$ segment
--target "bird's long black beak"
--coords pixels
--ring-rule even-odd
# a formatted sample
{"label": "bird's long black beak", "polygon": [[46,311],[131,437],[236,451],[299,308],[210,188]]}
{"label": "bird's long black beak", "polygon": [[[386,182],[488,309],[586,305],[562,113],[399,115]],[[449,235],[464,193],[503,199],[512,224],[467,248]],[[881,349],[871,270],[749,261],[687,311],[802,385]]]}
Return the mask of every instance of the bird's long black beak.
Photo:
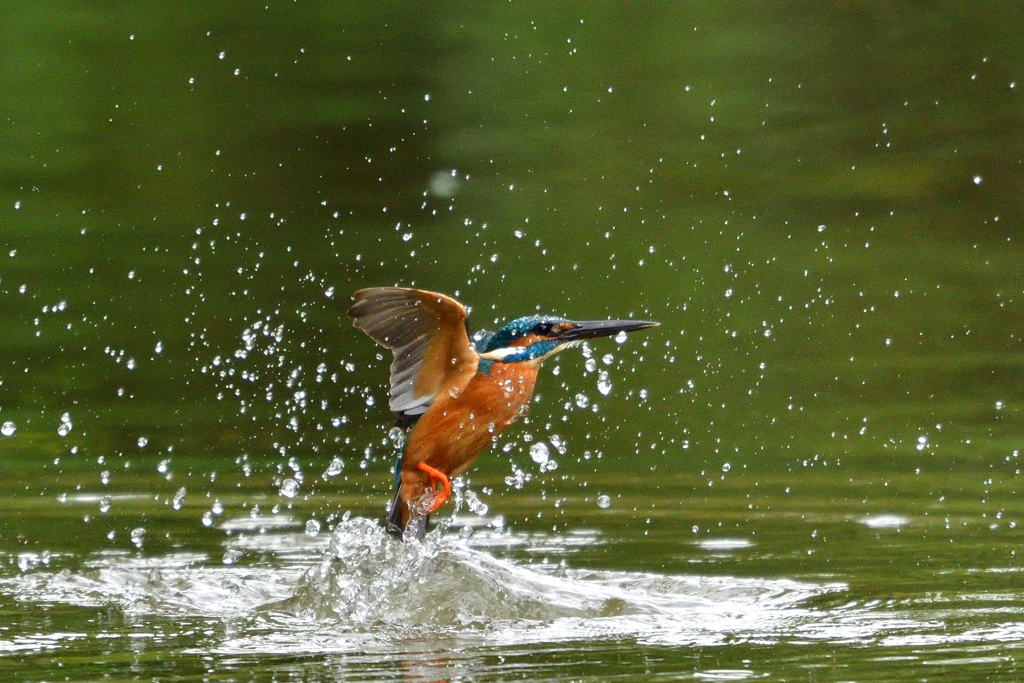
{"label": "bird's long black beak", "polygon": [[631,332],[652,327],[659,326],[659,322],[628,320],[602,320],[598,321],[573,321],[574,327],[566,331],[560,336],[560,340],[573,341],[615,335],[621,332]]}

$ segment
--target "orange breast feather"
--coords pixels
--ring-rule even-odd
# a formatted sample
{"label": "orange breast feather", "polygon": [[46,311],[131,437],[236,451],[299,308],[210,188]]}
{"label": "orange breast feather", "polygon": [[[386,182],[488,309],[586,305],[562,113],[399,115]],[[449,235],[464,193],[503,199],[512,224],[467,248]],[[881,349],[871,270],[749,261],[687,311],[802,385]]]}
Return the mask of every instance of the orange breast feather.
{"label": "orange breast feather", "polygon": [[476,372],[466,382],[464,378],[454,378],[450,386],[442,390],[426,412],[419,420],[408,437],[403,462],[404,471],[424,462],[453,478],[460,474],[521,414],[521,410],[531,399],[540,364],[539,362],[497,363],[491,365],[490,373]]}

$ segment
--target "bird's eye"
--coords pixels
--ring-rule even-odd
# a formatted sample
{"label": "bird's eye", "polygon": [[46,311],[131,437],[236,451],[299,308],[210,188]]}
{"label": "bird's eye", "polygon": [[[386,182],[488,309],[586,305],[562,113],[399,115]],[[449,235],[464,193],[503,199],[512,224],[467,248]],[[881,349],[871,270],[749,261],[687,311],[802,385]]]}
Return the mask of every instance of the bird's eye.
{"label": "bird's eye", "polygon": [[545,336],[550,334],[552,330],[553,325],[549,322],[542,322],[536,324],[533,328],[533,333],[539,335]]}

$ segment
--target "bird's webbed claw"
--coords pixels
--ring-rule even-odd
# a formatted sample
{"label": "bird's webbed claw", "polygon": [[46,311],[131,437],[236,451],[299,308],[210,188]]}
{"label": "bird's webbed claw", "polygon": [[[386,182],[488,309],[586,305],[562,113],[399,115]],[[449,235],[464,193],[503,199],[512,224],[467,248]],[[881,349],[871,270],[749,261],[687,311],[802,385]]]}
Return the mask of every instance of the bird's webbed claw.
{"label": "bird's webbed claw", "polygon": [[[451,485],[450,481],[446,475],[440,471],[424,463],[419,463],[416,467],[429,475],[431,479],[431,487],[435,490],[435,494],[424,514],[429,515],[439,508],[451,498]],[[440,490],[436,490],[440,483]]]}

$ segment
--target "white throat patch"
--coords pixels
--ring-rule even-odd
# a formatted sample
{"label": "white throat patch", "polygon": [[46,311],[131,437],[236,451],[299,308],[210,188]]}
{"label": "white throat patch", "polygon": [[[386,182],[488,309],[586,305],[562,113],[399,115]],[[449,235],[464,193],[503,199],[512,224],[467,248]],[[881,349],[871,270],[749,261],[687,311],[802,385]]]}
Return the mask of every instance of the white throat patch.
{"label": "white throat patch", "polygon": [[511,347],[505,347],[497,349],[481,354],[479,354],[482,359],[502,362],[507,358],[518,355],[526,351],[526,347],[520,347],[515,346]]}

